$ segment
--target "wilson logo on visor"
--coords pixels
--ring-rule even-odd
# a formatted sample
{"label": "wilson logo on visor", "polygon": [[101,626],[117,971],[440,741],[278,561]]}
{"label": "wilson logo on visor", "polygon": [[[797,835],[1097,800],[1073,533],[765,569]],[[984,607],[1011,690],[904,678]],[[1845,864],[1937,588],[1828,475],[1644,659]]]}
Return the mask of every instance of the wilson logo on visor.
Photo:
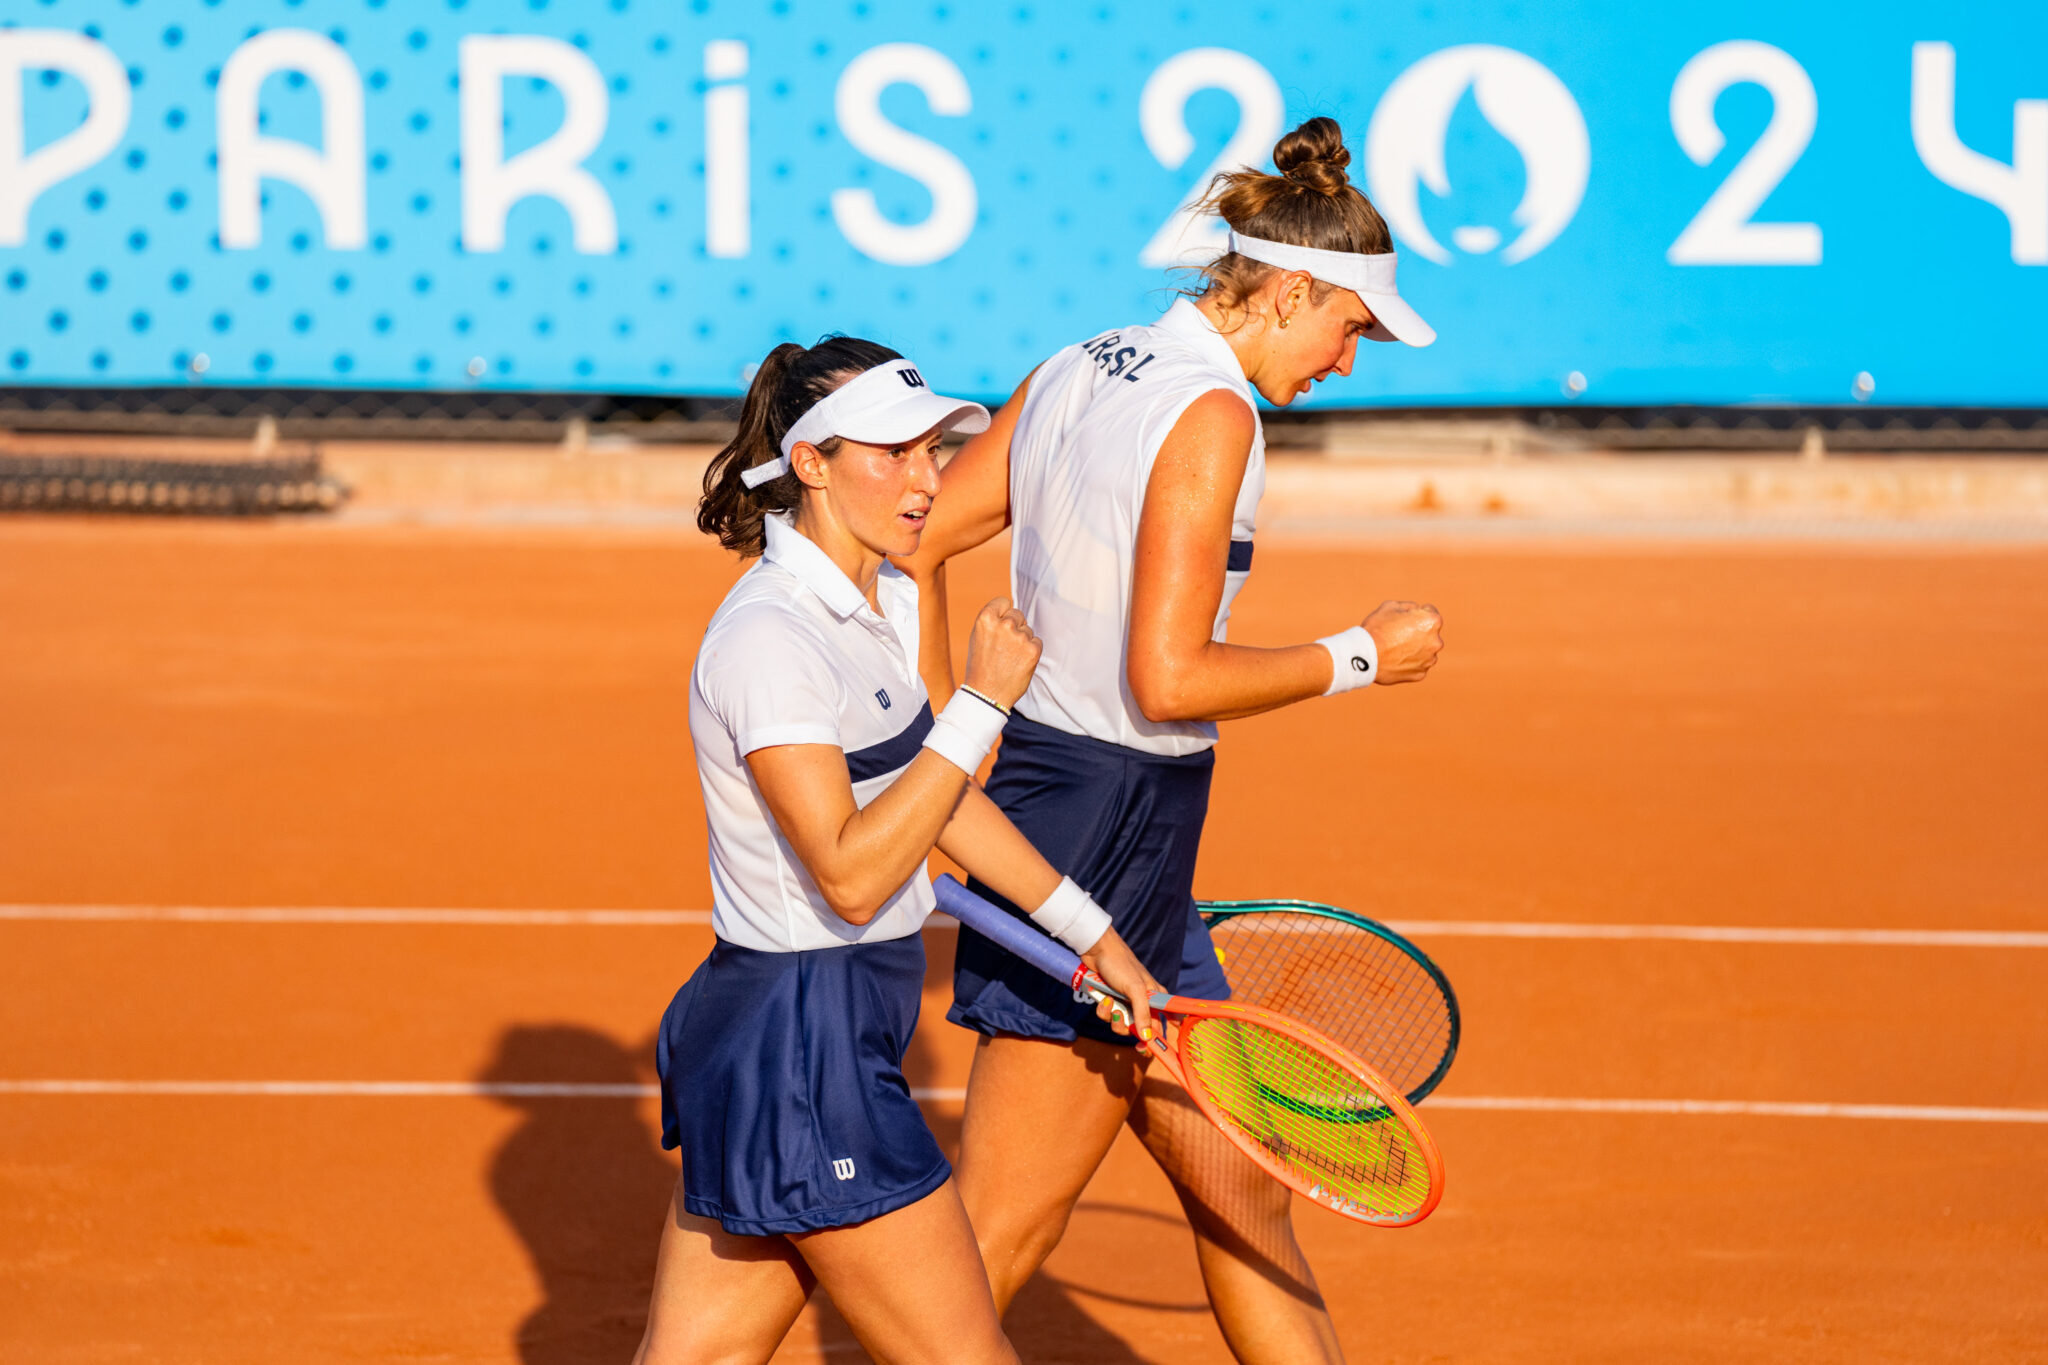
{"label": "wilson logo on visor", "polygon": [[915,368],[905,368],[897,372],[908,387],[915,388],[926,388],[926,382]]}

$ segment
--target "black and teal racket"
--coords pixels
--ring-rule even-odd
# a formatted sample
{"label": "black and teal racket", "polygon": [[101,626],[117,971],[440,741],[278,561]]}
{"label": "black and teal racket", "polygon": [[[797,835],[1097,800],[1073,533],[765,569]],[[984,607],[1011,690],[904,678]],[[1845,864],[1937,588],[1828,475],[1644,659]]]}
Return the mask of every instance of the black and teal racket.
{"label": "black and teal racket", "polygon": [[1297,1018],[1346,1046],[1398,1088],[1412,1104],[1435,1090],[1452,1064],[1460,1038],[1460,1014],[1456,996],[1445,974],[1421,949],[1387,926],[1360,915],[1320,903],[1296,900],[1198,901],[1232,989],[1232,1000]]}

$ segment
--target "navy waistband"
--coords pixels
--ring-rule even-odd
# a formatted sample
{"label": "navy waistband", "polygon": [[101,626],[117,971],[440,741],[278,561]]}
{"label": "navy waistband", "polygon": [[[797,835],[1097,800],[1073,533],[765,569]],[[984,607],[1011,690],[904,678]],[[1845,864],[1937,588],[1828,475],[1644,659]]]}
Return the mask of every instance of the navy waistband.
{"label": "navy waistband", "polygon": [[1213,747],[1183,755],[1164,755],[1136,749],[1088,736],[1074,734],[1031,719],[1020,712],[1015,711],[1003,730],[1003,742],[1052,753],[1066,753],[1091,766],[1107,762],[1118,762],[1169,769],[1199,769],[1214,766]]}
{"label": "navy waistband", "polygon": [[824,959],[841,953],[850,957],[887,958],[895,953],[923,953],[922,934],[914,932],[894,938],[858,941],[826,947],[789,950],[765,950],[746,947],[715,936],[711,956],[724,970],[741,970],[769,976],[790,969],[801,959]]}

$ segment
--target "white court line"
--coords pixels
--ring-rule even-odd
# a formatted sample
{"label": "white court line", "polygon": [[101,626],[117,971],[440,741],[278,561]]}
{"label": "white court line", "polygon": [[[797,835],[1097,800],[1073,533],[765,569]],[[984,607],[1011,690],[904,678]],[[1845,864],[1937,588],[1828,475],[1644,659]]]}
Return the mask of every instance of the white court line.
{"label": "white court line", "polygon": [[[433,1081],[289,1081],[39,1079],[0,1081],[0,1095],[83,1096],[262,1097],[445,1097],[594,1099],[657,1097],[658,1086],[638,1083],[592,1083]],[[1715,1115],[1993,1123],[2048,1124],[2048,1109],[1942,1106],[1665,1099],[1614,1099],[1538,1097],[1434,1096],[1422,1102],[1425,1110],[1467,1110],[1612,1114]],[[914,1100],[954,1104],[965,1100],[963,1088],[913,1088]]]}
{"label": "white court line", "polygon": [[709,910],[547,910],[345,907],[226,907],[75,905],[0,905],[0,921],[185,922],[189,923],[539,925],[657,926],[712,924]]}
{"label": "white court line", "polygon": [[[200,923],[528,926],[647,926],[710,925],[710,910],[548,910],[351,907],[221,907],[85,905],[0,905],[0,921],[169,922]],[[1580,940],[1648,940],[1775,944],[2033,948],[2048,948],[2048,932],[1951,930],[1789,928],[1681,925],[1572,924],[1522,921],[1396,920],[1387,922],[1396,932],[1417,937],[1469,937]],[[935,912],[927,927],[942,931],[957,929],[957,920]]]}
{"label": "white court line", "polygon": [[[70,1095],[254,1097],[452,1097],[593,1099],[598,1098],[650,1098],[659,1096],[659,1086],[641,1083],[603,1083],[428,1081],[241,1081],[54,1079],[0,1080],[0,1095]],[[913,1088],[912,1098],[937,1102],[965,1101],[965,1088]]]}
{"label": "white court line", "polygon": [[2048,932],[2008,931],[1786,928],[1677,925],[1627,925],[1468,921],[1396,921],[1387,922],[1399,933],[1420,937],[1445,936],[1540,939],[1654,940],[1778,944],[2048,948]]}
{"label": "white court line", "polygon": [[2048,1109],[1902,1105],[1664,1099],[1609,1099],[1526,1097],[1432,1096],[1421,1103],[1424,1110],[1445,1109],[1620,1114],[1728,1115],[1995,1123],[2048,1124]]}
{"label": "white court line", "polygon": [[224,1081],[162,1080],[156,1081],[47,1079],[43,1080],[0,1080],[0,1094],[237,1097],[430,1097],[557,1098],[581,1099],[646,1097],[659,1095],[658,1086],[636,1083],[564,1083],[389,1081]]}

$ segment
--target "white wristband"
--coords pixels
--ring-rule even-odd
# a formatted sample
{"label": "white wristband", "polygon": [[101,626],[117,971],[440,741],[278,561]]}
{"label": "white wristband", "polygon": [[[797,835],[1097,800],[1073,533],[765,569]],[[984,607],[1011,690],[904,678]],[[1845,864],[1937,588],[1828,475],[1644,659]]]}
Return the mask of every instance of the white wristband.
{"label": "white wristband", "polygon": [[1030,918],[1044,931],[1078,953],[1085,953],[1094,948],[1111,925],[1110,916],[1069,878],[1063,877],[1058,886],[1038,908],[1030,913]]}
{"label": "white wristband", "polygon": [[1323,695],[1330,696],[1370,685],[1377,678],[1378,660],[1376,641],[1362,625],[1316,641],[1329,651],[1333,660],[1333,679]]}
{"label": "white wristband", "polygon": [[992,703],[963,691],[957,691],[935,719],[923,742],[923,747],[931,749],[972,777],[1001,734],[1006,718]]}

